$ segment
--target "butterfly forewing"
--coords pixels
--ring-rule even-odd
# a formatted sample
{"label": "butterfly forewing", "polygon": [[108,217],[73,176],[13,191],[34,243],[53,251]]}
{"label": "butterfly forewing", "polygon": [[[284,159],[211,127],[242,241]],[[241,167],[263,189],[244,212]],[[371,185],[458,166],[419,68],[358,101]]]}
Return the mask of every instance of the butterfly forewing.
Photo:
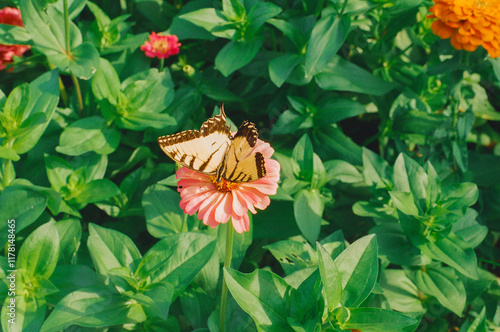
{"label": "butterfly forewing", "polygon": [[184,131],[173,135],[158,137],[158,142],[163,151],[173,160],[184,166],[202,173],[214,176],[222,163],[230,142],[230,130],[226,125],[225,115],[222,109],[221,114],[209,119],[203,123],[200,131],[192,130]]}
{"label": "butterfly forewing", "polygon": [[252,153],[258,137],[258,132],[253,123],[245,121],[240,127],[238,131],[235,135],[230,145],[224,160],[224,169],[222,173],[222,176],[225,180],[233,182],[248,182],[256,180],[265,176],[266,172],[264,158],[261,153]]}

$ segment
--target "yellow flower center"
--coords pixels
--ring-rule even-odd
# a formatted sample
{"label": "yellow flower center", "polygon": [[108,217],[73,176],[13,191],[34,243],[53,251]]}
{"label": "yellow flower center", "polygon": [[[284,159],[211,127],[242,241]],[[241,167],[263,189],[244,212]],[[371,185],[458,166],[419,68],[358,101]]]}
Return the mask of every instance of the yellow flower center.
{"label": "yellow flower center", "polygon": [[217,176],[211,176],[210,179],[213,184],[216,188],[219,191],[223,193],[229,192],[239,187],[240,183],[231,182],[226,180],[222,179],[219,181],[217,181]]}
{"label": "yellow flower center", "polygon": [[152,45],[154,50],[162,54],[164,54],[168,52],[169,48],[169,44],[167,40],[155,40]]}

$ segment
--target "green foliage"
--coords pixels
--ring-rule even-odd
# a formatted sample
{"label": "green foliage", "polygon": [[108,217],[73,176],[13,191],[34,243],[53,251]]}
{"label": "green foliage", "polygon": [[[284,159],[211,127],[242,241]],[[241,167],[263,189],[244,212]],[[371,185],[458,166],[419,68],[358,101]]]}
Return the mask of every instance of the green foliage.
{"label": "green foliage", "polygon": [[[458,51],[431,32],[430,1],[356,0],[249,1],[235,0],[155,1],[17,0],[10,3],[20,9],[24,27],[0,24],[0,45],[29,45],[31,50],[7,63],[0,82],[0,278],[1,330],[10,331],[132,330],[139,331],[218,331],[222,284],[226,283],[230,294],[225,315],[226,331],[494,331],[500,326],[498,273],[500,217],[500,127],[500,59],[491,59],[480,46],[475,52]],[[244,119],[256,124],[262,141],[270,142],[281,168],[279,186],[268,207],[250,216],[250,232],[234,234],[231,267],[222,267],[226,254],[226,225],[210,228],[190,212],[189,195],[177,191],[176,167],[158,147],[157,137],[197,128],[223,104],[233,131]],[[177,35],[181,52],[164,59],[148,58],[140,48],[153,30],[159,35]]]}

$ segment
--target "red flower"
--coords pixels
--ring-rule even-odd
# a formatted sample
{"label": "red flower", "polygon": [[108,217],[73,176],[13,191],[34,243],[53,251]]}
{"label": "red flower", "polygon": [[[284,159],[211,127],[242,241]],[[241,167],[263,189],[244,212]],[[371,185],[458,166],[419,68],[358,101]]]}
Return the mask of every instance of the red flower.
{"label": "red flower", "polygon": [[269,144],[258,139],[252,153],[260,152],[265,158],[266,176],[255,181],[239,183],[230,182],[223,179],[221,182],[216,182],[215,176],[202,174],[184,167],[180,168],[177,172],[178,187],[181,197],[180,207],[187,213],[192,215],[198,211],[198,217],[205,224],[213,228],[220,223],[226,223],[231,218],[235,230],[239,233],[249,230],[249,223],[248,210],[255,214],[257,209],[265,209],[270,203],[269,195],[276,195],[280,173],[280,165],[276,160],[270,159],[274,151]]}
{"label": "red flower", "polygon": [[174,35],[159,36],[154,32],[149,35],[149,40],[145,42],[146,43],[139,48],[144,51],[146,56],[152,58],[156,57],[161,59],[164,58],[168,58],[169,56],[178,54],[181,43],[178,43],[178,37]]}
{"label": "red flower", "polygon": [[[0,44],[0,70],[6,69],[6,64],[13,62],[13,56],[22,56],[26,51],[30,49],[30,45],[8,45]],[[0,23],[5,24],[19,26],[24,27],[22,20],[20,11],[16,8],[4,7],[6,8],[0,9]]]}

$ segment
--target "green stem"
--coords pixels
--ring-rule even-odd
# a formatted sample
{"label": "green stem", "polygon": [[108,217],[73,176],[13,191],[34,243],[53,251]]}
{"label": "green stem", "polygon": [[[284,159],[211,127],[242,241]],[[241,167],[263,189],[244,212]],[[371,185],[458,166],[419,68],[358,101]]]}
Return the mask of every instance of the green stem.
{"label": "green stem", "polygon": [[[2,167],[3,167],[2,175],[3,179],[3,188],[5,189],[10,183],[10,169],[12,165],[12,160],[8,159],[3,159]],[[6,147],[11,148],[13,147],[13,140],[8,140],[6,146]]]}
{"label": "green stem", "polygon": [[160,65],[159,70],[159,72],[162,72],[164,68],[164,61],[165,59],[163,58],[158,59],[160,60],[160,64],[158,65]]}
{"label": "green stem", "polygon": [[[69,59],[72,59],[70,40],[70,22],[69,17],[68,0],[63,0],[64,12],[65,34],[65,40],[66,54]],[[81,116],[84,117],[83,108],[83,103],[80,86],[76,76],[72,74],[71,77],[74,84],[77,96],[78,104]]]}
{"label": "green stem", "polygon": [[[233,239],[233,230],[232,219],[226,223],[226,243],[225,258],[224,267],[230,268],[231,264],[232,255]],[[225,314],[227,299],[228,290],[226,282],[223,274],[222,293],[221,298],[220,315],[220,319],[219,332],[225,332]]]}
{"label": "green stem", "polygon": [[344,0],[344,2],[341,10],[339,14],[340,17],[344,12],[348,2],[348,0]]}
{"label": "green stem", "polygon": [[82,118],[86,115],[84,115],[83,106],[83,101],[80,87],[79,82],[75,75],[72,74],[71,77],[74,84],[75,89],[77,97],[79,110]]}
{"label": "green stem", "polygon": [[71,52],[70,49],[70,38],[69,19],[69,15],[68,2],[67,0],[63,0],[64,12],[65,32],[65,39],[66,53],[69,58]]}

